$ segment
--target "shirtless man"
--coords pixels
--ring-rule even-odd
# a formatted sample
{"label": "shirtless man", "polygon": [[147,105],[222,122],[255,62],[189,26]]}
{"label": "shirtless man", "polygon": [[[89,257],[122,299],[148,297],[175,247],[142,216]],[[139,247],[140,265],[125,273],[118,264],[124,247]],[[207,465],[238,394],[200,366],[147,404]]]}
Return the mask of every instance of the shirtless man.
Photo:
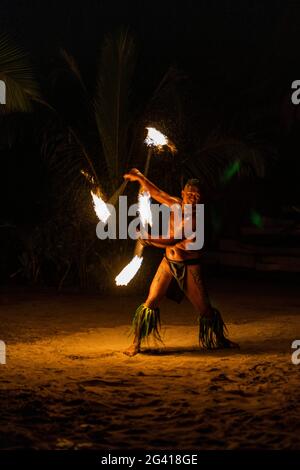
{"label": "shirtless man", "polygon": [[[186,295],[197,311],[199,316],[199,341],[203,347],[208,349],[217,348],[226,348],[239,347],[236,343],[231,342],[225,335],[226,328],[219,311],[212,307],[203,283],[200,259],[200,250],[188,250],[188,244],[192,241],[183,237],[179,239],[174,238],[174,229],[171,218],[170,229],[170,235],[168,239],[150,237],[144,240],[140,239],[140,243],[165,249],[165,254],[152,281],[147,299],[144,303],[137,308],[133,320],[133,327],[134,337],[132,345],[123,352],[127,355],[133,356],[140,352],[141,342],[152,334],[156,339],[161,340],[159,331],[160,325],[160,316],[159,305],[163,297],[167,296],[177,301]],[[151,182],[137,169],[133,169],[123,176],[126,180],[139,182],[143,190],[148,191],[153,199],[170,207],[176,204],[180,204],[184,215],[184,205],[189,203],[192,207],[203,202],[200,190],[200,184],[198,180],[192,179],[187,182],[181,194],[182,198],[174,197],[161,190]]]}

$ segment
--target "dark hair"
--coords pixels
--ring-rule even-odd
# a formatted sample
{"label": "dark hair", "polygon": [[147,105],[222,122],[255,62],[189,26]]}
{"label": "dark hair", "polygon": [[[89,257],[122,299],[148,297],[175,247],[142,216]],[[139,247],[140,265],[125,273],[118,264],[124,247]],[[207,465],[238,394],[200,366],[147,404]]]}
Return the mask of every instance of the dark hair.
{"label": "dark hair", "polygon": [[201,184],[199,179],[195,178],[191,178],[189,179],[188,179],[185,185],[185,187],[188,186],[194,186],[198,188],[199,191],[201,188]]}

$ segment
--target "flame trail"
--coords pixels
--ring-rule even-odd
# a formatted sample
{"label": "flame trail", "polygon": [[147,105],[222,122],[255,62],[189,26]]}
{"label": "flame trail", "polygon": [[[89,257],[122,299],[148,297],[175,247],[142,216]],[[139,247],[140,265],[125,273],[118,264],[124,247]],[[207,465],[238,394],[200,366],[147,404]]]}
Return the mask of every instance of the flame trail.
{"label": "flame trail", "polygon": [[130,262],[120,273],[115,279],[117,287],[118,286],[126,286],[133,278],[136,274],[140,268],[144,257],[140,257],[136,255]]}
{"label": "flame trail", "polygon": [[93,200],[94,209],[99,220],[103,222],[104,223],[106,223],[111,214],[106,204],[100,196],[91,191],[91,193]]}
{"label": "flame trail", "polygon": [[152,214],[151,209],[150,194],[148,191],[144,191],[138,194],[138,210],[141,223],[142,224],[145,229],[147,224],[148,223],[152,228]]}

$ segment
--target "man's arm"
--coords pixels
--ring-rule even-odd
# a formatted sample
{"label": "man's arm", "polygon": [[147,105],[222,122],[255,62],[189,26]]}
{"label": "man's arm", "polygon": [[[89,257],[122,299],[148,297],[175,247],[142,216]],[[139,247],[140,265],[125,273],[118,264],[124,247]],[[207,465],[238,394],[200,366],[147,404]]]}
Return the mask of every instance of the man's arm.
{"label": "man's arm", "polygon": [[165,248],[168,246],[176,245],[177,242],[178,244],[178,240],[171,238],[173,239],[165,239],[161,237],[151,237],[149,235],[147,239],[140,238],[139,241],[143,246],[152,246],[160,248]]}
{"label": "man's arm", "polygon": [[165,192],[161,190],[153,183],[146,178],[140,171],[136,169],[132,169],[132,170],[124,175],[124,178],[131,181],[135,181],[139,182],[144,189],[149,192],[152,198],[159,202],[168,206],[171,206],[175,204],[181,204],[181,199],[172,196]]}

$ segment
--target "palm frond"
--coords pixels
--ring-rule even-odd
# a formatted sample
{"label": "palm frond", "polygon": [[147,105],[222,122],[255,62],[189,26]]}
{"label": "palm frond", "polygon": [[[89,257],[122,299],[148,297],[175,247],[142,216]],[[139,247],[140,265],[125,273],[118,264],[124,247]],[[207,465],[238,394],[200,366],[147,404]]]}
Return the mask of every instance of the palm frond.
{"label": "palm frond", "polygon": [[77,79],[85,93],[87,94],[87,90],[83,79],[78,65],[74,57],[68,52],[64,49],[60,49],[60,53],[63,58],[69,69]]}
{"label": "palm frond", "polygon": [[86,167],[87,163],[80,147],[70,131],[63,127],[61,128],[53,123],[49,122],[47,128],[44,132],[42,138],[41,150],[45,163],[50,175],[53,175],[53,180],[55,184],[64,188],[64,197],[67,196],[73,197],[78,189],[83,187],[85,182],[81,174],[81,169]]}
{"label": "palm frond", "polygon": [[175,83],[179,82],[186,78],[186,75],[178,69],[174,67],[169,67],[163,75],[160,80],[149,99],[146,105],[144,112],[147,113],[154,104],[155,106],[155,102],[158,101],[161,103],[162,95],[169,91],[173,87]]}
{"label": "palm frond", "polygon": [[29,112],[32,108],[32,101],[40,99],[39,87],[33,73],[32,68],[29,62],[27,54],[11,43],[7,36],[2,34],[0,37],[0,79],[5,83],[6,93],[6,104],[0,107],[1,111],[5,113],[10,112]]}
{"label": "palm frond", "polygon": [[276,154],[274,149],[269,145],[250,136],[243,139],[239,138],[222,136],[216,133],[212,133],[198,151],[194,156],[185,160],[183,166],[187,177],[196,176],[208,187],[213,188],[226,184],[234,177],[240,178],[253,176],[261,178],[265,176],[266,167],[276,159]]}
{"label": "palm frond", "polygon": [[129,32],[124,30],[113,36],[106,36],[102,49],[100,65],[98,72],[97,87],[95,101],[95,106],[96,120],[110,181],[113,186],[119,181],[126,157],[128,132],[130,121],[129,103],[130,85],[135,63],[135,44],[133,39]]}

